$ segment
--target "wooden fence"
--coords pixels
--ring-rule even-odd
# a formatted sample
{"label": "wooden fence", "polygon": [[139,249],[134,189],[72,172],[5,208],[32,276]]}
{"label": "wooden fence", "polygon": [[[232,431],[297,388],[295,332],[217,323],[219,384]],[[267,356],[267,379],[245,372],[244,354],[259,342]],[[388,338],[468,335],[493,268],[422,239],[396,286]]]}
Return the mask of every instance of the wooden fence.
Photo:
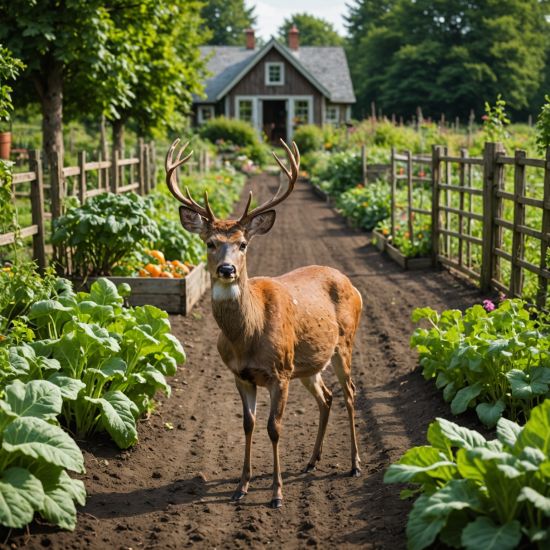
{"label": "wooden fence", "polygon": [[[487,143],[482,157],[469,157],[466,150],[461,150],[459,155],[451,155],[445,147],[435,146],[430,157],[392,152],[391,163],[391,232],[395,235],[396,217],[401,210],[396,202],[396,186],[401,179],[406,185],[405,209],[410,239],[414,238],[418,216],[431,216],[433,265],[441,264],[461,272],[479,283],[481,290],[496,289],[511,297],[526,297],[541,307],[546,307],[549,299],[548,292],[550,243],[550,147],[544,159],[528,158],[525,151],[518,150],[512,155],[507,155],[501,143]],[[423,187],[431,196],[430,210],[415,205],[414,187]],[[427,166],[426,174],[415,173],[415,166]]]}

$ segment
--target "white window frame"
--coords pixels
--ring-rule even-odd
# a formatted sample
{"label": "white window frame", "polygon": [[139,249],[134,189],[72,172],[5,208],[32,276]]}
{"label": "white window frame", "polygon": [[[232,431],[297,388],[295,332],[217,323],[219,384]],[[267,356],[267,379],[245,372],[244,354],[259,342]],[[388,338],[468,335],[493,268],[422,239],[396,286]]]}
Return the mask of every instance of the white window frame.
{"label": "white window frame", "polygon": [[[198,124],[201,125],[208,121],[209,120],[215,117],[214,106],[212,105],[199,105],[198,108],[197,114],[198,120]],[[210,113],[210,118],[204,118],[203,113],[203,109],[208,110]]]}
{"label": "white window frame", "polygon": [[234,97],[234,106],[235,118],[240,119],[240,101],[250,101],[252,105],[252,119],[250,122],[251,125],[256,128],[258,127],[258,96],[241,96],[239,95]]}
{"label": "white window frame", "polygon": [[[285,82],[285,64],[281,62],[265,62],[265,86],[283,86]],[[278,66],[280,70],[280,81],[274,82],[270,81],[270,67]]]}
{"label": "white window frame", "polygon": [[[328,104],[325,108],[325,123],[328,124],[336,125],[340,123],[340,109],[338,105]],[[336,116],[335,117],[331,117],[330,118],[329,113],[333,111],[334,111]]]}
{"label": "white window frame", "polygon": [[291,130],[293,135],[295,127],[298,127],[294,124],[294,120],[296,117],[296,102],[308,102],[308,120],[302,124],[313,124],[313,96],[290,96],[290,107],[289,112],[290,118],[289,122]]}
{"label": "white window frame", "polygon": [[251,107],[251,121],[245,121],[253,125],[255,124],[255,99],[252,97],[238,97],[236,100],[236,118],[242,121],[241,116],[241,102],[249,102]]}

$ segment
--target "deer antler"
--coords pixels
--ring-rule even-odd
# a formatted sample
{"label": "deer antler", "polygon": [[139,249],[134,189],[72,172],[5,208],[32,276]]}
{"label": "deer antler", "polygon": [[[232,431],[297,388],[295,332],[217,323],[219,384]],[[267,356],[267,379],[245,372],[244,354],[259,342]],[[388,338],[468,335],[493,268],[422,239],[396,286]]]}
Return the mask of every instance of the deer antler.
{"label": "deer antler", "polygon": [[180,141],[179,137],[172,144],[167,153],[165,162],[166,174],[166,182],[169,189],[173,196],[183,204],[187,208],[197,213],[204,218],[212,222],[216,219],[214,214],[209,204],[207,191],[204,192],[205,208],[198,204],[192,197],[188,188],[185,188],[187,197],[181,191],[178,185],[176,175],[176,169],[187,162],[193,154],[193,150],[184,157],[182,157],[190,142],[185,143],[180,149],[174,162],[174,152]]}
{"label": "deer antler", "polygon": [[300,161],[300,155],[295,142],[292,142],[292,151],[282,139],[280,141],[286,152],[290,166],[290,170],[287,168],[274,152],[272,154],[284,173],[288,176],[288,186],[285,192],[280,196],[282,189],[282,182],[275,195],[270,199],[250,212],[248,212],[252,199],[252,192],[250,192],[244,212],[238,223],[243,223],[276,206],[286,199],[294,189],[294,185],[298,177]]}

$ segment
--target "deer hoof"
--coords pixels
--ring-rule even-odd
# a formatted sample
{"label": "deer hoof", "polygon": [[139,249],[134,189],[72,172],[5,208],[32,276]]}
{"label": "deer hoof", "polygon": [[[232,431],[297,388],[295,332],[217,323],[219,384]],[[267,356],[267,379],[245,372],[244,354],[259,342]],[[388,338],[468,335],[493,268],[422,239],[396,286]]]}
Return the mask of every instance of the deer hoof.
{"label": "deer hoof", "polygon": [[359,468],[355,467],[351,468],[350,477],[360,477],[361,475],[361,471]]}
{"label": "deer hoof", "polygon": [[247,493],[241,490],[236,490],[232,496],[231,499],[232,502],[236,502],[241,500],[245,497]]}
{"label": "deer hoof", "polygon": [[315,470],[316,469],[316,465],[311,463],[308,463],[304,471],[305,473],[309,473]]}
{"label": "deer hoof", "polygon": [[272,499],[269,506],[273,509],[277,509],[282,507],[282,498],[275,498],[273,499]]}

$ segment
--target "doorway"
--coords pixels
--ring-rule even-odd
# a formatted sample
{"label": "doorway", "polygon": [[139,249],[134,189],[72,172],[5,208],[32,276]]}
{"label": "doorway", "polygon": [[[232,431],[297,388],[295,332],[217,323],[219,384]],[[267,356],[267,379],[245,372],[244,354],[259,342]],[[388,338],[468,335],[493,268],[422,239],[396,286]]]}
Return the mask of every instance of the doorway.
{"label": "doorway", "polygon": [[262,103],[263,118],[262,123],[262,128],[267,137],[269,143],[278,145],[280,139],[287,140],[287,100],[263,100]]}

